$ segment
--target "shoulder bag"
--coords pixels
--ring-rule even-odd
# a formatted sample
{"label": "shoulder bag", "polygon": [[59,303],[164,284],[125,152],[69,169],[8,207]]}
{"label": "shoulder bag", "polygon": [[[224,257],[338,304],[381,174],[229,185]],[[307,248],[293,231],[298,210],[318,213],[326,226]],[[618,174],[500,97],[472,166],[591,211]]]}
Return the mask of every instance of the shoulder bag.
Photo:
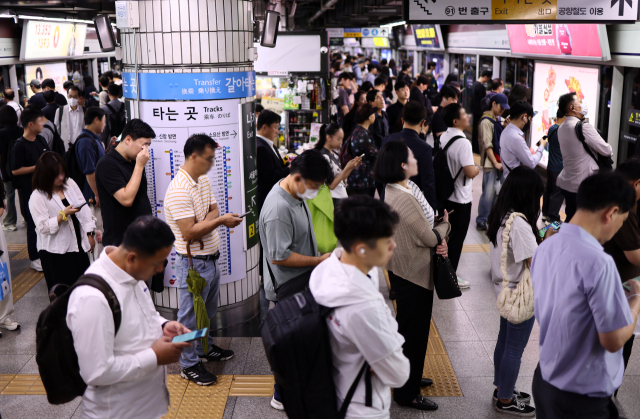
{"label": "shoulder bag", "polygon": [[[439,299],[450,299],[460,297],[462,294],[457,279],[457,275],[448,257],[445,257],[436,253],[434,256],[435,261],[434,266],[434,286]],[[433,229],[433,231],[437,238],[438,244],[442,244],[442,239],[437,230]]]}
{"label": "shoulder bag", "polygon": [[501,257],[501,273],[503,278],[502,289],[497,298],[497,307],[501,316],[513,324],[519,324],[532,318],[534,314],[534,292],[531,277],[530,268],[525,262],[525,269],[521,279],[516,288],[514,289],[508,287],[509,281],[507,274],[507,268],[508,246],[510,238],[509,235],[513,221],[518,216],[526,220],[526,217],[521,213],[513,212],[507,221],[503,233],[503,246]]}
{"label": "shoulder bag", "polygon": [[[579,140],[582,144],[584,149],[597,164],[601,171],[605,171],[612,170],[613,166],[613,160],[611,156],[602,155],[598,153],[594,154],[590,147],[586,144],[585,138],[583,132],[583,121],[578,121],[574,129],[577,136]],[[598,131],[599,135],[601,133]]]}

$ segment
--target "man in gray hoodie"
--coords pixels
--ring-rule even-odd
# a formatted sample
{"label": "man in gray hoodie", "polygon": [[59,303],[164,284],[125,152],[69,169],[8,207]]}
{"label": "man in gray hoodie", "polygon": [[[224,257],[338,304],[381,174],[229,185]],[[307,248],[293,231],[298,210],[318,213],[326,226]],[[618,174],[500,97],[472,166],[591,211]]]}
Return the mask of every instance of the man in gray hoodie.
{"label": "man in gray hoodie", "polygon": [[337,238],[344,247],[335,250],[328,259],[318,265],[311,274],[309,289],[317,303],[335,309],[327,318],[333,362],[333,377],[336,388],[339,408],[362,367],[366,361],[373,372],[371,380],[372,393],[371,406],[366,406],[366,387],[364,379],[359,383],[352,400],[347,410],[346,419],[388,419],[391,402],[391,387],[399,388],[409,379],[410,365],[402,350],[404,339],[398,332],[398,325],[378,288],[379,268],[383,268],[392,257],[396,244],[393,238],[394,227],[398,222],[398,215],[384,203],[367,196],[361,195],[340,200],[334,216],[334,226]]}

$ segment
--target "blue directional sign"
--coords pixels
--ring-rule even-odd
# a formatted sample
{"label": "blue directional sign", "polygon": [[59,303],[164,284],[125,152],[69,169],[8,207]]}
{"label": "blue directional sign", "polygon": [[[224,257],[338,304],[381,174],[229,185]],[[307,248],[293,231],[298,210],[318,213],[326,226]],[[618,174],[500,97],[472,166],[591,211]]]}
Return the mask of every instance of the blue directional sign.
{"label": "blue directional sign", "polygon": [[141,100],[205,100],[242,98],[255,96],[256,92],[255,81],[255,72],[204,73],[138,73],[138,86],[136,86],[135,73],[125,72],[123,76],[123,96],[130,99],[136,99],[138,87]]}

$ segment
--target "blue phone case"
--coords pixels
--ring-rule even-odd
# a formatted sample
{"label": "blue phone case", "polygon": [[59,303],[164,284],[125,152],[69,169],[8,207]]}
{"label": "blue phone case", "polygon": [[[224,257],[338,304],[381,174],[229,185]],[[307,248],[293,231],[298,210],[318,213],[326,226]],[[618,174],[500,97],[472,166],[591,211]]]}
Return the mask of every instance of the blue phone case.
{"label": "blue phone case", "polygon": [[207,333],[208,328],[205,328],[198,330],[187,333],[182,335],[176,336],[172,339],[172,342],[176,343],[181,342],[187,342],[199,339],[204,337],[208,334]]}

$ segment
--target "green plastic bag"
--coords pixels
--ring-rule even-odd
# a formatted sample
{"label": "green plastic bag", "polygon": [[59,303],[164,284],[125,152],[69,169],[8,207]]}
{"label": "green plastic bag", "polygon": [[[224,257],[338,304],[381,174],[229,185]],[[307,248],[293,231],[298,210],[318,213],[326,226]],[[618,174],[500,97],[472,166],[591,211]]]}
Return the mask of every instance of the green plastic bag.
{"label": "green plastic bag", "polygon": [[327,253],[331,252],[336,248],[338,240],[334,233],[334,207],[330,189],[326,184],[320,190],[316,198],[306,201],[311,214],[318,250],[321,253]]}
{"label": "green plastic bag", "polygon": [[[189,261],[189,267],[186,281],[188,285],[188,290],[193,296],[194,312],[196,319],[197,329],[209,328],[210,322],[204,301],[202,295],[202,291],[206,285],[206,281],[195,269],[193,265],[190,249],[191,240],[187,244],[187,250]],[[209,332],[200,340],[205,354],[209,354],[208,339]]]}

